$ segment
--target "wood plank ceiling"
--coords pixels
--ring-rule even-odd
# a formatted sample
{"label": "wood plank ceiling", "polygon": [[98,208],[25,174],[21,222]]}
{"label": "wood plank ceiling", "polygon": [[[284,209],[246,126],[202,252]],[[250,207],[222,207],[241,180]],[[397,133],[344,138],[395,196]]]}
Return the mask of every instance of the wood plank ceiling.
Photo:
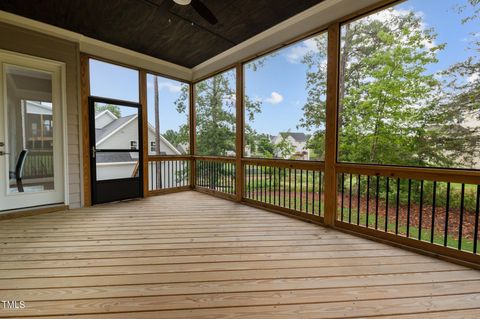
{"label": "wood plank ceiling", "polygon": [[79,33],[89,37],[113,44],[190,68],[199,64],[265,30],[323,1],[317,0],[201,0],[214,14],[219,22],[212,26],[189,6],[179,6],[171,0],[112,0],[108,1],[88,0],[39,0],[33,1],[1,0],[0,9],[12,13]]}

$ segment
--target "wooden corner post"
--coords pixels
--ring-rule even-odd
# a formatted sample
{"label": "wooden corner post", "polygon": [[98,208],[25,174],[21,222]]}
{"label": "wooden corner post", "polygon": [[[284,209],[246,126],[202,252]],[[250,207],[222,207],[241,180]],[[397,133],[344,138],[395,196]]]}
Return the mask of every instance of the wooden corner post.
{"label": "wooden corner post", "polygon": [[337,130],[338,112],[339,66],[340,44],[340,23],[335,23],[329,26],[328,31],[327,91],[326,108],[326,126],[325,149],[325,181],[324,196],[325,204],[324,221],[326,225],[334,226],[337,212],[337,176],[336,169],[337,147]]}
{"label": "wooden corner post", "polygon": [[89,117],[89,105],[88,100],[90,93],[89,66],[89,57],[84,54],[80,54],[80,82],[81,104],[81,117],[82,125],[81,130],[83,159],[82,157],[83,167],[83,206],[87,207],[91,205],[91,186],[90,163]]}
{"label": "wooden corner post", "polygon": [[147,197],[149,192],[148,183],[148,152],[149,148],[148,133],[148,117],[147,94],[147,74],[145,70],[140,70],[139,75],[140,105],[141,103],[142,113],[141,111],[142,116],[141,120],[142,130],[141,130],[143,138],[142,139],[143,143],[142,148],[142,165],[143,187],[143,197]]}
{"label": "wooden corner post", "polygon": [[243,66],[240,62],[236,66],[236,153],[236,178],[235,182],[236,196],[236,200],[240,202],[243,198],[244,188],[244,172],[242,160],[244,155],[244,81]]}
{"label": "wooden corner post", "polygon": [[190,166],[190,188],[195,190],[196,186],[196,161],[194,157],[196,152],[196,122],[195,99],[195,84],[190,82],[189,87],[189,128],[190,138],[189,153],[191,157]]}

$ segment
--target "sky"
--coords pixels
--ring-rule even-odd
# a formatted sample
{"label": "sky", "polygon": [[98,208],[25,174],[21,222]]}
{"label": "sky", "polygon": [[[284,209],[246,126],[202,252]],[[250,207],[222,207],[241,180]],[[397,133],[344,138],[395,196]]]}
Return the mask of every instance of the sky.
{"label": "sky", "polygon": [[[249,123],[257,132],[275,135],[282,131],[303,131],[296,128],[302,115],[302,109],[307,97],[305,86],[306,66],[301,63],[302,56],[311,48],[311,41],[306,40],[282,49],[274,56],[267,59],[266,63],[256,71],[247,69],[245,73],[245,92],[251,98],[262,103],[262,112],[257,114],[254,122]],[[464,13],[459,14],[454,10],[455,6],[467,4],[467,0],[411,0],[393,7],[398,10],[413,10],[422,17],[427,28],[434,28],[438,35],[435,44],[446,43],[446,49],[438,54],[439,62],[429,67],[427,72],[436,72],[464,59],[473,53],[467,49],[474,36],[480,37],[479,20],[462,25],[461,18],[472,13],[473,9],[469,5]],[[91,95],[100,96],[138,102],[138,75],[137,71],[92,60],[90,69],[91,79]],[[171,129],[176,130],[187,121],[186,116],[176,112],[174,102],[180,94],[181,82],[159,77],[160,113],[160,121],[161,132]],[[153,76],[147,76],[147,95],[149,107],[149,122],[154,123],[153,104]]]}

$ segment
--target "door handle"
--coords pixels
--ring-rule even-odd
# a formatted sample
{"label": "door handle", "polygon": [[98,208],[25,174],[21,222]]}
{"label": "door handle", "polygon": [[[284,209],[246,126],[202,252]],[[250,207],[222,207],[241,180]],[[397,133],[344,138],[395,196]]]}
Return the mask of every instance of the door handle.
{"label": "door handle", "polygon": [[96,150],[95,146],[92,146],[91,149],[91,154],[92,158],[96,158]]}

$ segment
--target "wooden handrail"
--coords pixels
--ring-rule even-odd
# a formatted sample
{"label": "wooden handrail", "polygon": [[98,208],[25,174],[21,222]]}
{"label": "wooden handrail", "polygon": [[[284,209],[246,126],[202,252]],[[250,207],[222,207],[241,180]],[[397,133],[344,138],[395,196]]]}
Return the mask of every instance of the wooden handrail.
{"label": "wooden handrail", "polygon": [[391,166],[383,165],[353,164],[339,163],[336,166],[336,173],[344,173],[358,175],[383,176],[397,178],[423,180],[471,184],[480,184],[480,171],[476,171],[457,169],[429,168]]}
{"label": "wooden handrail", "polygon": [[148,157],[148,161],[166,161],[185,160],[191,160],[193,157],[189,155],[149,155]]}
{"label": "wooden handrail", "polygon": [[245,164],[264,166],[268,166],[285,168],[304,169],[313,170],[324,171],[325,167],[325,163],[320,161],[313,161],[295,160],[273,159],[249,158],[243,158],[242,161]]}
{"label": "wooden handrail", "polygon": [[234,157],[222,156],[194,156],[195,160],[207,161],[224,162],[230,162],[234,163],[236,160],[236,158]]}

